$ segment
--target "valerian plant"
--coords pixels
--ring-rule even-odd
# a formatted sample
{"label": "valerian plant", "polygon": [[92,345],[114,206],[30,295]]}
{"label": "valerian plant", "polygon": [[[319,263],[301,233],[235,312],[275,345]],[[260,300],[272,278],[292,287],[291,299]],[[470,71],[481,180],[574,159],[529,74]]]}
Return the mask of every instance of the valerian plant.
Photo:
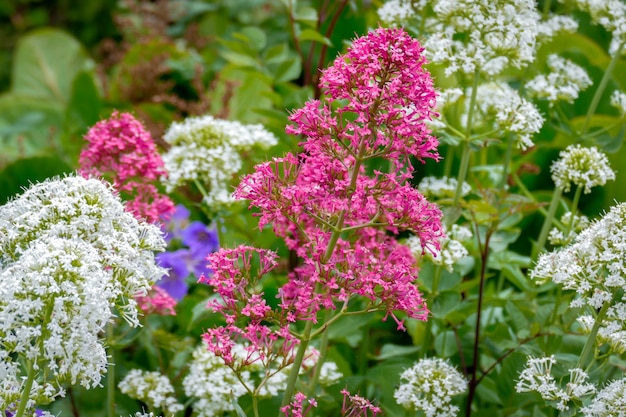
{"label": "valerian plant", "polygon": [[[266,376],[257,387],[246,386],[254,401],[262,384],[279,371],[290,367],[281,405],[288,406],[298,388],[314,395],[328,345],[328,327],[342,316],[382,311],[403,329],[403,316],[426,320],[428,311],[415,282],[418,272],[409,249],[399,243],[395,235],[404,231],[412,232],[427,250],[438,250],[442,230],[440,210],[424,198],[409,182],[413,175],[412,157],[419,161],[429,158],[438,159],[437,142],[424,123],[434,116],[435,93],[430,76],[424,69],[423,48],[401,29],[381,29],[355,40],[345,55],[339,56],[331,67],[323,71],[320,81],[323,99],[310,101],[292,114],[287,132],[303,136],[302,153],[290,154],[256,166],[255,172],[243,178],[234,195],[250,201],[251,208],[258,208],[259,227],[269,226],[301,260],[278,291],[280,302],[276,309],[269,306],[262,290],[261,280],[277,266],[277,255],[271,251],[244,246],[222,250],[208,257],[214,274],[201,280],[212,286],[221,297],[210,305],[225,316],[226,326],[208,330],[204,337],[210,349],[237,373],[244,364],[258,361],[266,367]],[[305,388],[298,378],[309,345],[318,335],[321,339],[319,360]],[[232,349],[237,342],[243,342],[248,354],[243,363],[233,358]],[[251,268],[254,257],[259,259],[258,269]],[[254,414],[259,414],[255,401]]]}

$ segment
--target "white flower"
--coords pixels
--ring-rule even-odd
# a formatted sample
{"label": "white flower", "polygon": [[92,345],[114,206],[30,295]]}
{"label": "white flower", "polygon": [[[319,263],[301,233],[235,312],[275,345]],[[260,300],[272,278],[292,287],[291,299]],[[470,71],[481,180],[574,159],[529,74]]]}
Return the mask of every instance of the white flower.
{"label": "white flower", "polygon": [[446,75],[450,75],[458,71],[467,74],[472,74],[477,70],[489,77],[497,75],[509,67],[521,68],[534,60],[537,31],[538,16],[533,0],[439,0],[432,5],[436,16],[436,24],[431,23],[430,35],[424,44],[427,56],[433,62],[444,65]]}
{"label": "white flower", "polygon": [[[392,25],[397,24],[401,25],[405,23],[410,19],[415,16],[416,12],[411,0],[387,0],[377,11],[380,20],[387,25]],[[425,0],[421,0],[421,3],[425,3]]]}
{"label": "white flower", "polygon": [[555,36],[562,33],[575,33],[578,29],[578,24],[575,20],[568,16],[560,15],[554,15],[543,21],[540,21],[537,28],[538,31],[537,36],[537,40],[541,42],[546,42],[550,40]]}
{"label": "white flower", "polygon": [[450,272],[452,272],[456,263],[461,259],[469,255],[468,250],[463,246],[462,242],[469,239],[473,236],[470,230],[466,227],[453,224],[450,234],[444,225],[444,233],[446,233],[446,237],[440,239],[440,250],[434,252],[430,250],[423,251],[420,240],[417,236],[412,236],[406,239],[405,243],[410,249],[415,258],[420,260],[422,253],[436,265],[442,265]]}
{"label": "white flower", "polygon": [[580,410],[587,417],[605,417],[622,416],[626,415],[626,378],[624,379],[614,381],[600,391],[588,406],[584,407]]}
{"label": "white flower", "polygon": [[573,307],[581,306],[586,304],[597,309],[607,302],[611,301],[613,292],[625,285],[626,265],[623,261],[626,257],[626,202],[613,207],[603,218],[596,222],[576,236],[573,243],[560,250],[542,254],[539,258],[537,264],[530,274],[531,279],[544,282],[550,279],[555,283],[562,285],[564,289],[576,291],[580,296],[571,303]]}
{"label": "white flower", "polygon": [[611,105],[619,110],[622,116],[626,114],[626,94],[621,92],[621,91],[616,90],[612,93],[610,101]]}
{"label": "white flower", "polygon": [[566,391],[557,386],[555,379],[551,374],[551,368],[557,362],[553,355],[549,357],[539,358],[529,357],[525,368],[520,374],[516,387],[516,392],[524,392],[535,391],[539,393],[543,399],[555,402],[555,408],[561,411],[568,410],[567,404],[571,398]]}
{"label": "white flower", "polygon": [[189,182],[199,181],[203,186],[208,188],[205,203],[211,207],[217,207],[230,204],[235,201],[231,195],[232,180],[236,178],[243,165],[241,152],[249,150],[255,147],[266,149],[277,144],[277,138],[271,133],[258,124],[252,125],[245,125],[235,121],[216,119],[211,116],[186,118],[182,123],[173,123],[164,135],[164,140],[170,144],[171,148],[163,156],[164,165],[169,175],[164,181],[168,192]]}
{"label": "white flower", "polygon": [[[550,232],[548,238],[549,242],[554,246],[563,246],[569,244],[579,232],[588,227],[590,223],[589,219],[583,215],[576,215],[572,216],[572,213],[568,211],[561,216],[561,223],[566,230],[561,230],[555,227]],[[566,237],[565,233],[568,233]]]}
{"label": "white flower", "polygon": [[[518,148],[525,150],[534,145],[531,139],[532,135],[539,132],[543,124],[544,120],[539,111],[532,103],[520,97],[518,91],[503,82],[491,82],[478,87],[476,97],[479,113],[474,120],[486,122],[492,121],[493,127],[516,135]],[[467,119],[467,113],[463,118]],[[470,96],[471,92],[465,95]],[[467,123],[463,119],[463,124]]]}
{"label": "white flower", "polygon": [[168,415],[173,415],[184,408],[176,399],[174,389],[167,376],[163,375],[158,372],[150,372],[138,369],[130,370],[121,382],[117,385],[121,392],[134,399],[141,401],[151,408],[160,408]]}
{"label": "white flower", "polygon": [[587,12],[591,15],[593,22],[601,25],[608,31],[612,33],[613,37],[609,51],[612,54],[616,53],[619,45],[623,45],[626,41],[626,4],[621,0],[574,0],[574,4],[580,9]]}
{"label": "white flower", "polygon": [[585,70],[572,62],[555,54],[551,54],[548,58],[548,65],[550,72],[546,75],[539,75],[526,83],[526,87],[530,95],[541,99],[545,99],[551,103],[561,100],[572,103],[578,96],[580,91],[584,90],[593,84]]}
{"label": "white flower", "polygon": [[[216,356],[204,346],[199,346],[193,353],[193,358],[189,366],[190,372],[183,380],[182,384],[186,395],[194,398],[193,407],[195,416],[202,417],[212,417],[227,411],[234,411],[234,402],[248,391],[231,369],[225,365],[222,359]],[[239,377],[248,385],[253,386],[249,371],[242,371]]]}
{"label": "white flower", "polygon": [[32,186],[21,195],[0,208],[0,341],[0,382],[0,410],[16,400],[15,395],[22,380],[20,363],[26,360],[34,362],[35,370],[45,368],[47,378],[30,391],[38,403],[49,402],[63,393],[62,383],[79,383],[87,388],[98,386],[107,366],[107,356],[100,337],[106,324],[112,320],[114,305],[131,325],[138,325],[135,295],[146,292],[165,272],[155,264],[154,251],[164,249],[165,242],[157,225],[138,222],[132,214],[126,212],[120,198],[113,194],[111,187],[96,179],[69,176],[65,178],[49,180]]}
{"label": "white flower", "polygon": [[394,393],[394,397],[397,403],[410,410],[421,411],[428,417],[455,417],[459,410],[457,406],[450,404],[452,397],[466,391],[468,384],[462,374],[445,360],[438,358],[427,358],[421,360],[402,373],[400,379],[401,383]]}
{"label": "white flower", "polygon": [[[423,195],[431,200],[432,198],[439,199],[450,199],[454,197],[458,183],[456,178],[448,177],[437,178],[432,176],[427,176],[420,181],[418,188]],[[472,189],[470,185],[464,182],[461,189],[461,197],[468,195]]]}
{"label": "white flower", "polygon": [[573,184],[579,187],[584,187],[584,194],[590,193],[592,187],[605,185],[607,181],[615,179],[615,172],[611,169],[608,159],[605,154],[600,151],[595,147],[586,148],[578,144],[569,146],[559,154],[559,159],[552,164],[551,168],[552,178],[558,188],[562,189],[564,192],[568,192]]}

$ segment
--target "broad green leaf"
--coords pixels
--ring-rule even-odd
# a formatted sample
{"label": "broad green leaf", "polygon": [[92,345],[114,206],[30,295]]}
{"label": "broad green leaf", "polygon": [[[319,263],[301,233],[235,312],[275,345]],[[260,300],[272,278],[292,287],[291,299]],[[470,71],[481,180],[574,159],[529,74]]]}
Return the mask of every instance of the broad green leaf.
{"label": "broad green leaf", "polygon": [[391,344],[384,344],[381,349],[380,353],[373,358],[377,360],[382,360],[389,359],[404,355],[410,355],[415,353],[421,350],[421,347],[417,346],[407,346]]}
{"label": "broad green leaf", "polygon": [[438,318],[445,318],[446,315],[452,311],[459,305],[461,298],[460,294],[458,292],[450,291],[446,291],[437,295],[437,296],[432,304],[431,310],[433,315]]}
{"label": "broad green leaf", "polygon": [[436,337],[434,345],[437,356],[444,358],[448,358],[458,351],[458,347],[456,343],[456,339],[453,331],[448,330],[440,333]]}
{"label": "broad green leaf", "polygon": [[317,10],[311,7],[304,6],[306,7],[301,7],[295,12],[293,17],[296,21],[304,24],[311,27],[316,27],[317,25],[318,15]]}
{"label": "broad green leaf", "polygon": [[298,36],[299,41],[312,41],[328,45],[328,46],[332,46],[332,42],[327,38],[315,30],[311,29],[304,29]]}
{"label": "broad green leaf", "polygon": [[287,44],[283,43],[281,44],[275,45],[267,49],[264,54],[264,62],[268,64],[279,63],[285,60],[288,56],[288,48]]}
{"label": "broad green leaf", "polygon": [[299,77],[302,70],[301,62],[299,57],[292,57],[280,63],[277,68],[273,71],[274,81],[278,83],[283,82],[291,81],[296,79]]}
{"label": "broad green leaf", "polygon": [[250,45],[257,51],[260,51],[265,48],[267,39],[265,32],[257,27],[247,27],[242,29],[241,33],[246,36]]}
{"label": "broad green leaf", "polygon": [[81,45],[76,39],[62,31],[56,29],[46,28],[34,31],[22,38],[18,43],[15,55],[12,76],[13,81],[11,91],[15,94],[47,100],[65,104],[70,100],[73,80],[79,72],[91,69],[93,65]]}

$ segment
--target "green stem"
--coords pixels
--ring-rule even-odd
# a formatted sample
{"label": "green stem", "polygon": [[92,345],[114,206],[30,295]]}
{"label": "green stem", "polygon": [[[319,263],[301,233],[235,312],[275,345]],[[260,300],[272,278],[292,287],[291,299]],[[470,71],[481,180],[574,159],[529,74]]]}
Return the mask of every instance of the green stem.
{"label": "green stem", "polygon": [[[432,339],[433,316],[429,318],[426,322],[426,327],[424,335],[424,339],[422,347],[422,351],[419,353],[422,358],[426,357],[429,350]],[[440,279],[442,271],[442,266],[438,265],[435,269],[430,300],[428,300],[432,303],[438,294],[438,286]]]}
{"label": "green stem", "polygon": [[544,248],[550,228],[553,222],[558,204],[562,194],[562,190],[558,187],[555,187],[546,218],[545,219],[536,245],[534,249],[532,258],[536,259],[540,252],[542,252]]}
{"label": "green stem", "polygon": [[566,239],[568,239],[571,232],[572,232],[574,223],[574,218],[576,214],[578,207],[579,202],[582,191],[582,187],[581,186],[577,186],[570,211],[571,214],[570,221],[567,227],[567,231],[565,235]]}
{"label": "green stem", "polygon": [[252,402],[254,415],[255,417],[259,417],[258,401],[258,397],[256,395],[252,395]]}
{"label": "green stem", "polygon": [[513,142],[513,138],[509,135],[507,139],[507,146],[505,156],[503,163],[503,170],[502,177],[500,185],[500,190],[504,190],[507,183],[508,177],[509,167],[511,160],[512,156]]}
{"label": "green stem", "polygon": [[29,361],[27,369],[27,378],[25,383],[23,389],[19,402],[18,409],[14,417],[23,417],[26,410],[27,405],[29,401],[31,391],[35,376],[34,361]]}
{"label": "green stem", "polygon": [[[319,353],[318,359],[315,367],[313,375],[310,382],[309,391],[309,397],[315,397],[316,388],[320,377],[322,367],[325,361],[328,349],[329,341],[329,331],[324,331],[320,340]],[[326,324],[326,330],[328,329],[328,325],[332,317],[332,311],[327,309],[326,316],[324,321]]]}
{"label": "green stem", "polygon": [[603,305],[597,315],[592,329],[590,333],[584,346],[583,350],[576,366],[576,367],[584,370],[590,361],[590,357],[593,353],[596,341],[596,337],[600,326],[605,316],[609,306],[611,303],[606,301]]}
{"label": "green stem", "polygon": [[[115,417],[115,392],[116,388],[115,381],[115,370],[114,359],[115,353],[114,348],[110,348],[108,353],[110,360],[110,364],[107,370],[107,417]],[[107,326],[107,339],[111,341],[114,340],[114,330],[113,323],[109,323]]]}
{"label": "green stem", "polygon": [[473,125],[473,119],[476,103],[477,91],[479,79],[479,72],[478,69],[474,72],[474,77],[468,113],[463,151],[460,168],[457,179],[458,182],[453,203],[453,208],[457,207],[461,197],[463,184],[466,178],[469,165],[469,161],[471,150],[469,146],[469,139],[471,136],[471,132]]}
{"label": "green stem", "polygon": [[[294,395],[295,387],[303,359],[310,340],[310,336],[313,328],[313,320],[308,320],[305,325],[301,340],[291,369],[289,373],[285,391],[283,397],[281,408],[288,405]],[[279,412],[279,417],[281,417],[283,414]]]}
{"label": "green stem", "polygon": [[547,18],[550,12],[551,0],[545,0],[543,7],[542,14],[544,19]]}
{"label": "green stem", "polygon": [[581,133],[582,136],[587,133],[591,119],[594,115],[601,98],[605,90],[617,62],[621,56],[621,52],[624,46],[624,43],[621,43],[613,55],[597,89],[596,90],[593,97],[589,108],[587,112]]}

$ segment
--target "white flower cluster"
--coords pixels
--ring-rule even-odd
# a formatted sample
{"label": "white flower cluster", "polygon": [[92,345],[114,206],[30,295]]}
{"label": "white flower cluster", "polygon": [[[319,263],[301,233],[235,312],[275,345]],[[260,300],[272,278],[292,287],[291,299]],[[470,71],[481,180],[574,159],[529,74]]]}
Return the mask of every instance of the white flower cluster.
{"label": "white flower cluster", "polygon": [[174,122],[164,135],[164,140],[172,146],[163,156],[165,167],[168,172],[168,177],[164,182],[168,191],[190,182],[198,181],[209,190],[204,202],[211,207],[217,207],[230,204],[234,201],[231,190],[232,182],[237,176],[243,165],[241,153],[255,147],[266,149],[277,144],[277,138],[260,124],[247,125],[234,121],[216,119],[211,116],[186,118],[182,123]]}
{"label": "white flower cluster", "polygon": [[429,29],[431,33],[424,44],[427,56],[432,62],[444,65],[446,76],[459,71],[466,74],[472,74],[477,70],[487,76],[496,76],[509,67],[521,68],[534,60],[539,16],[535,10],[535,3],[531,0],[439,0],[432,3],[436,23],[431,23]]}
{"label": "white flower cluster", "polygon": [[592,384],[588,382],[588,374],[579,368],[574,368],[569,370],[569,381],[564,389],[559,386],[551,373],[552,366],[557,363],[553,355],[549,357],[537,358],[529,357],[525,368],[520,374],[516,387],[516,392],[528,392],[535,391],[539,393],[544,400],[550,401],[555,408],[560,411],[564,411],[569,409],[568,403],[573,400],[579,400],[583,397],[596,393],[596,387]]}
{"label": "white flower cluster", "polygon": [[175,391],[168,377],[158,372],[151,372],[138,369],[130,370],[121,382],[117,385],[122,393],[127,395],[146,404],[150,409],[161,409],[166,415],[172,416],[185,408],[176,399],[174,395]]}
{"label": "white flower cluster", "polygon": [[99,338],[105,326],[113,317],[112,307],[116,307],[131,325],[138,325],[136,303],[133,298],[137,293],[145,293],[165,272],[155,264],[154,251],[164,250],[165,242],[158,227],[152,224],[138,222],[133,215],[125,211],[122,203],[111,187],[96,179],[86,179],[79,176],[69,176],[61,179],[52,179],[32,186],[21,195],[0,208],[0,411],[16,400],[16,395],[23,383],[20,363],[31,364],[39,377],[35,382],[37,402],[42,403],[64,393],[59,387],[64,383],[79,383],[87,388],[98,386],[107,366],[107,355]]}
{"label": "white flower cluster", "polygon": [[[611,350],[619,354],[626,352],[626,303],[622,302],[618,302],[609,307],[605,317],[601,320],[596,337],[596,341],[598,345],[608,344]],[[596,319],[590,315],[582,315],[577,318],[583,332],[590,333],[595,323]]]}
{"label": "white flower cluster", "polygon": [[596,309],[601,308],[603,304],[612,300],[614,292],[626,286],[626,265],[624,261],[626,257],[626,203],[622,203],[615,206],[602,218],[583,231],[575,238],[573,243],[560,250],[542,254],[535,267],[530,274],[530,278],[540,283],[551,279],[554,283],[562,285],[564,289],[577,291],[579,297],[571,302],[572,307],[580,307],[586,304]]}
{"label": "white flower cluster", "polygon": [[[225,365],[222,359],[216,356],[204,346],[199,346],[193,353],[193,358],[189,366],[190,372],[183,380],[182,384],[186,395],[194,399],[193,406],[194,416],[203,417],[212,417],[227,411],[234,411],[234,403],[248,391],[232,370]],[[250,371],[244,371],[238,376],[245,381],[250,381]]]}
{"label": "white flower cluster", "polygon": [[601,25],[608,31],[612,33],[612,40],[609,51],[613,55],[621,45],[622,51],[626,42],[626,4],[621,0],[573,0],[578,8],[590,14],[593,22]]}
{"label": "white flower cluster", "polygon": [[[194,416],[207,417],[234,410],[233,403],[247,393],[253,393],[260,397],[274,397],[286,389],[288,375],[291,365],[278,369],[266,369],[262,361],[253,359],[255,354],[250,352],[241,344],[236,344],[231,351],[235,360],[235,366],[238,370],[238,377],[230,367],[226,366],[222,359],[216,356],[204,346],[200,346],[193,352],[193,359],[189,367],[191,372],[183,379],[183,385],[186,395],[194,398]],[[343,376],[338,370],[336,363],[327,360],[322,366],[318,382],[323,386],[328,386],[334,384]],[[319,356],[319,351],[310,347],[305,354],[300,374],[311,371],[316,366]]]}
{"label": "white flower cluster", "polygon": [[[507,84],[503,82],[492,82],[478,86],[476,97],[479,115],[475,116],[475,120],[493,121],[494,128],[503,130],[515,134],[517,138],[518,147],[525,150],[533,146],[531,136],[539,131],[543,124],[544,120],[539,111],[532,103],[520,97],[518,91],[512,88]],[[468,98],[471,93],[467,93]],[[465,120],[468,115],[464,115]],[[463,120],[463,124],[467,123]],[[467,104],[469,107],[469,100]]]}
{"label": "white flower cluster", "polygon": [[400,384],[394,393],[394,397],[397,403],[409,410],[420,411],[427,417],[455,417],[460,409],[451,403],[452,397],[466,392],[468,383],[459,371],[445,360],[438,358],[425,358],[416,363],[410,368],[401,373]]}
{"label": "white flower cluster", "polygon": [[571,212],[565,212],[560,220],[565,230],[562,230],[556,227],[551,230],[548,237],[549,242],[554,246],[564,246],[572,242],[575,236],[590,225],[589,219],[583,215],[574,215],[573,217]]}
{"label": "white flower cluster", "polygon": [[540,42],[546,42],[548,41],[557,35],[563,33],[575,33],[578,29],[578,24],[575,20],[568,16],[560,15],[553,15],[547,19],[539,22],[537,29],[538,30],[537,39]]}
{"label": "white flower cluster", "polygon": [[387,0],[377,11],[379,18],[384,24],[391,25],[403,25],[410,19],[416,16],[416,10],[424,6],[427,0],[419,0],[419,5],[414,5],[412,0]]}
{"label": "white flower cluster", "polygon": [[[432,176],[427,176],[420,181],[418,188],[422,194],[430,200],[433,199],[452,199],[454,197],[458,183],[457,179],[452,177],[445,177],[439,178]],[[463,197],[469,194],[472,189],[468,183],[464,182],[461,189],[461,196]]]}
{"label": "white flower cluster", "polygon": [[581,67],[570,61],[555,54],[548,55],[547,64],[551,72],[546,75],[539,75],[526,83],[526,88],[531,96],[546,100],[552,104],[557,101],[562,100],[570,103],[577,99],[580,92],[592,85],[592,82],[586,71]]}
{"label": "white flower cluster", "polygon": [[405,243],[410,249],[416,259],[420,259],[423,253],[426,258],[430,260],[436,265],[443,265],[448,271],[452,272],[456,263],[461,259],[469,255],[468,250],[463,246],[462,242],[468,240],[473,236],[470,230],[466,227],[453,224],[450,234],[444,225],[444,233],[446,233],[446,237],[440,239],[440,250],[434,253],[430,250],[423,251],[421,243],[417,236],[412,236],[406,239]]}
{"label": "white flower cluster", "polygon": [[559,154],[559,159],[552,164],[551,168],[552,178],[556,186],[566,192],[570,190],[572,184],[578,187],[584,187],[584,193],[586,194],[591,192],[592,187],[605,185],[608,180],[615,180],[615,173],[611,168],[607,156],[595,147],[586,148],[578,144],[569,146]]}
{"label": "white flower cluster", "polygon": [[615,380],[600,391],[597,394],[590,404],[580,410],[584,415],[586,417],[609,417],[622,416],[626,415],[626,378],[618,380]]}
{"label": "white flower cluster", "polygon": [[610,103],[611,105],[619,110],[622,116],[626,114],[626,94],[621,92],[622,91],[615,90],[612,94],[610,99]]}

